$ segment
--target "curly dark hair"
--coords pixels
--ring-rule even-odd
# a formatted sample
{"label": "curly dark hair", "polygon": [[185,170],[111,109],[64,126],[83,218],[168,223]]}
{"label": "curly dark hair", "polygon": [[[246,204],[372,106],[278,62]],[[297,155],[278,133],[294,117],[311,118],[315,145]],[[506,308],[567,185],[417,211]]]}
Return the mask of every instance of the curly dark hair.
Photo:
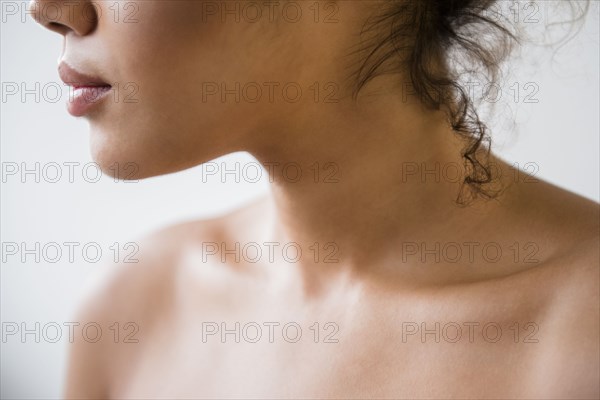
{"label": "curly dark hair", "polygon": [[[451,127],[466,143],[462,153],[465,171],[457,199],[457,204],[466,205],[479,196],[487,199],[496,198],[503,188],[493,184],[496,178],[489,164],[491,142],[486,124],[481,120],[476,108],[476,101],[460,83],[464,75],[478,75],[493,84],[497,81],[502,62],[510,55],[513,48],[520,43],[517,23],[499,10],[497,0],[391,0],[379,5],[382,9],[366,21],[361,33],[366,39],[357,52],[361,52],[363,61],[355,75],[356,85],[352,96],[356,99],[361,88],[378,75],[402,71],[409,79],[414,93],[421,102],[432,109],[445,109]],[[583,2],[583,6],[568,0],[573,16],[566,23],[582,20],[589,7],[589,1]]]}

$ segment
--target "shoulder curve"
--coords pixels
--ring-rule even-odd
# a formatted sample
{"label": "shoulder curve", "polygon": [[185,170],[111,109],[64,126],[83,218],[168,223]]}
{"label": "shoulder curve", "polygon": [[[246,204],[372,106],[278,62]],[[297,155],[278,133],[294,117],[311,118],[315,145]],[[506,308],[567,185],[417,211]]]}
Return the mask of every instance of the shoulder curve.
{"label": "shoulder curve", "polygon": [[132,242],[136,247],[137,251],[129,260],[107,265],[101,275],[88,282],[82,297],[82,301],[77,305],[73,319],[79,328],[87,324],[99,326],[103,333],[101,340],[94,343],[84,340],[76,340],[70,343],[68,351],[68,363],[63,396],[68,399],[96,398],[109,398],[111,389],[115,381],[114,366],[124,349],[112,341],[114,332],[111,330],[117,322],[121,334],[127,333],[124,327],[133,325],[133,331],[139,331],[141,336],[151,330],[160,315],[160,311],[168,307],[174,295],[174,285],[177,261],[186,245],[203,240],[220,240],[223,234],[225,217],[185,222],[162,228]]}
{"label": "shoulder curve", "polygon": [[182,222],[159,229],[134,242],[138,250],[133,260],[108,265],[107,270],[99,280],[93,283],[78,310],[78,316],[96,317],[115,312],[124,313],[130,308],[139,308],[137,302],[145,301],[148,293],[161,293],[169,281],[173,279],[177,262],[188,246],[195,246],[204,241],[218,242],[234,240],[234,237],[240,235],[240,227],[252,226],[257,221],[257,216],[266,211],[264,198],[254,203],[217,217]]}

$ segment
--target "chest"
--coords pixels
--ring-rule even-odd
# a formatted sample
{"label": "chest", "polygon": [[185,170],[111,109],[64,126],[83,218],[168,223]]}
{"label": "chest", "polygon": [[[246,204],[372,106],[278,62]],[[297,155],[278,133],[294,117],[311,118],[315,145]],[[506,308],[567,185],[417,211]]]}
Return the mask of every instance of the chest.
{"label": "chest", "polygon": [[538,323],[525,320],[415,318],[411,316],[401,319],[374,317],[360,323],[328,319],[291,319],[280,315],[276,318],[258,318],[241,320],[212,318],[200,321],[172,321],[168,329],[153,332],[138,352],[131,354],[129,368],[120,384],[113,388],[113,397],[124,398],[343,398],[494,397],[522,397],[524,393],[539,393],[541,389],[535,375],[544,353],[543,332]]}

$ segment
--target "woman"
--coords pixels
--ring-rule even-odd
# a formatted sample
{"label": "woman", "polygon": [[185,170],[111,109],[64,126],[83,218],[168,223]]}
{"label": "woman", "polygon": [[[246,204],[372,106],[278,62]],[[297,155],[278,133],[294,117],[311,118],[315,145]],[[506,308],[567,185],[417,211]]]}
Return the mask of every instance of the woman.
{"label": "woman", "polygon": [[132,180],[180,171],[234,151],[248,151],[268,169],[273,191],[269,197],[222,218],[179,225],[150,236],[140,248],[139,263],[119,265],[113,278],[83,307],[78,321],[110,326],[117,336],[73,343],[66,393],[69,398],[591,398],[599,397],[599,337],[598,204],[518,172],[488,152],[489,139],[461,80],[469,70],[491,79],[516,38],[500,4],[487,0],[275,2],[152,1],[114,2],[35,0],[29,5],[36,21],[66,38],[58,73],[74,89],[69,111],[90,121],[92,154],[107,174]]}

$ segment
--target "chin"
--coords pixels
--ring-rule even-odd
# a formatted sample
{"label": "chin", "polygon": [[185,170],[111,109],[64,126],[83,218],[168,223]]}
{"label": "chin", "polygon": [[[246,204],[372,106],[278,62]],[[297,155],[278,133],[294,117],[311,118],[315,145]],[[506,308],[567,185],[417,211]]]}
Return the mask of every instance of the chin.
{"label": "chin", "polygon": [[151,132],[109,132],[92,128],[90,138],[90,150],[92,158],[104,174],[116,180],[132,181],[178,172],[195,166],[203,162],[187,154],[183,149],[170,146],[162,139],[151,140]]}
{"label": "chin", "polygon": [[234,137],[228,136],[227,141],[223,140],[224,135],[220,131],[212,130],[207,130],[205,126],[198,126],[185,129],[170,122],[166,125],[160,125],[160,121],[148,119],[135,123],[137,118],[90,119],[90,149],[92,157],[104,174],[118,180],[138,180],[177,172],[188,169],[238,150],[232,148],[231,143],[236,141]]}
{"label": "chin", "polygon": [[137,146],[130,141],[116,139],[108,132],[92,127],[90,134],[90,150],[93,161],[97,164],[104,174],[117,180],[129,181],[142,179],[163,174],[156,170],[158,166],[156,160],[144,153],[143,145]]}

